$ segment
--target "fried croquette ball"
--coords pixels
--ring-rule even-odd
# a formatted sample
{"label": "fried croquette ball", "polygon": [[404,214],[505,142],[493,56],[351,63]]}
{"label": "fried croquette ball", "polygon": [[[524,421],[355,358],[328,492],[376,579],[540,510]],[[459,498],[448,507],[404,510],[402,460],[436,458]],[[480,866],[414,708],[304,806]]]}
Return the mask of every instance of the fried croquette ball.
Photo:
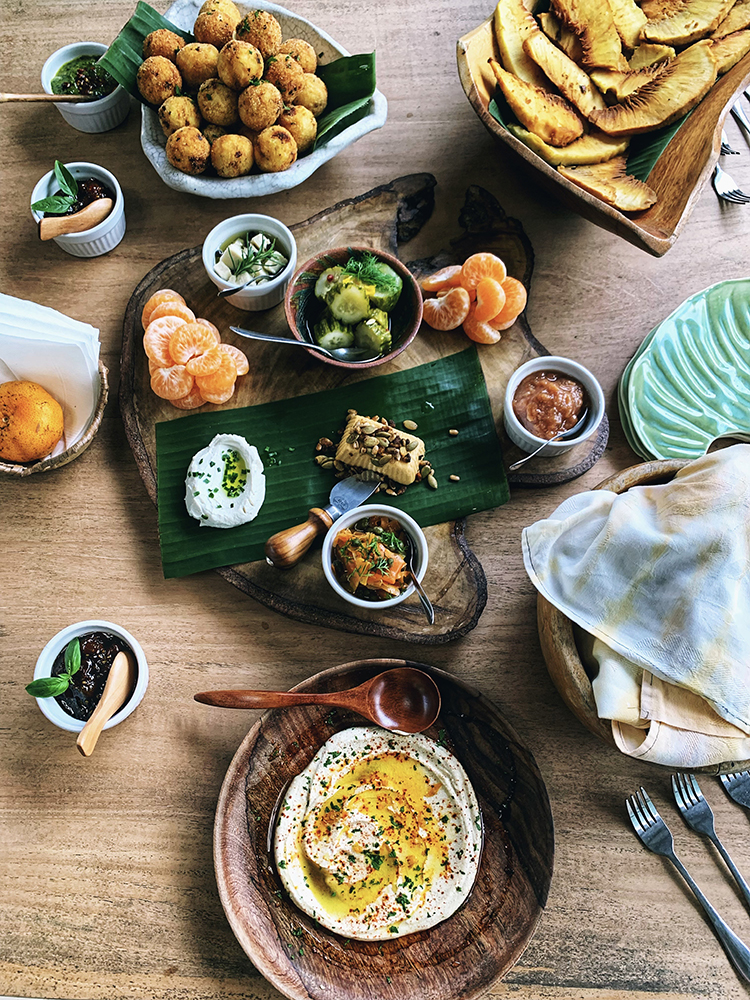
{"label": "fried croquette ball", "polygon": [[236,20],[225,8],[219,9],[215,8],[204,13],[198,15],[194,24],[193,31],[196,41],[208,43],[214,45],[220,50],[226,43],[232,39],[234,31],[239,21],[239,16]]}
{"label": "fried croquette ball", "polygon": [[305,73],[300,87],[295,96],[294,103],[309,109],[316,118],[326,109],[328,99],[327,87],[321,78],[313,74]]}
{"label": "fried croquette ball", "polygon": [[220,50],[217,68],[219,78],[228,86],[235,91],[242,91],[255,80],[259,80],[263,76],[264,64],[262,55],[256,47],[247,42],[236,40],[231,40]]}
{"label": "fried croquette ball", "polygon": [[201,116],[193,98],[186,96],[174,96],[167,99],[158,109],[158,117],[164,133],[167,137],[182,127],[190,126],[194,128],[199,128],[201,123]]}
{"label": "fried croquette ball", "polygon": [[282,30],[280,24],[273,15],[266,11],[254,10],[245,15],[235,29],[235,38],[248,42],[259,49],[264,59],[274,55],[278,52],[282,41]]}
{"label": "fried croquette ball", "polygon": [[272,125],[276,122],[284,107],[280,92],[274,85],[266,81],[262,81],[255,85],[248,86],[239,96],[238,103],[238,111],[241,122],[253,131],[259,132]]}
{"label": "fried croquette ball", "polygon": [[260,170],[264,172],[280,172],[289,168],[297,160],[297,146],[292,134],[285,128],[278,125],[274,125],[262,131],[259,135],[254,149],[255,155],[255,161]]}
{"label": "fried croquette ball", "polygon": [[201,131],[211,146],[217,138],[226,134],[226,129],[221,126],[209,123],[204,123]]}
{"label": "fried croquette ball", "polygon": [[239,10],[231,0],[205,0],[200,9],[199,14],[210,12],[214,10],[223,10],[231,17],[236,17],[239,22],[242,16]]}
{"label": "fried croquette ball", "polygon": [[218,76],[217,67],[219,51],[214,45],[206,43],[189,43],[177,54],[176,61],[177,66],[182,76],[184,85],[191,90],[197,90],[204,81]]}
{"label": "fried croquette ball", "polygon": [[144,59],[153,56],[162,56],[175,63],[177,52],[185,46],[185,40],[179,35],[167,29],[159,29],[152,32],[145,37],[142,50]]}
{"label": "fried croquette ball", "polygon": [[305,40],[297,38],[292,38],[283,42],[279,49],[279,54],[289,54],[302,66],[304,73],[315,73],[317,66],[317,57],[313,46]]}
{"label": "fried croquette ball", "polygon": [[297,146],[298,155],[302,155],[311,149],[317,135],[317,122],[313,114],[306,108],[302,106],[293,106],[284,110],[278,119],[277,124],[291,132]]}
{"label": "fried croquette ball", "polygon": [[293,101],[301,86],[305,75],[300,64],[289,53],[269,57],[266,61],[264,78],[275,85],[281,93],[284,100],[289,104]]}
{"label": "fried croquette ball", "polygon": [[154,105],[160,105],[168,98],[174,96],[177,89],[182,87],[182,78],[175,64],[163,56],[152,56],[145,59],[137,71],[137,85],[140,93],[147,102]]}
{"label": "fried croquette ball", "polygon": [[198,175],[205,171],[209,161],[211,148],[208,141],[196,127],[186,126],[179,129],[167,138],[166,153],[169,163],[182,172],[193,175]]}
{"label": "fried croquette ball", "polygon": [[254,160],[252,142],[247,138],[238,134],[226,134],[216,139],[211,147],[211,162],[218,175],[223,178],[235,178],[249,173],[252,168]]}
{"label": "fried croquette ball", "polygon": [[232,124],[238,120],[237,103],[237,94],[218,79],[211,79],[204,82],[199,89],[197,98],[200,111],[204,119],[208,122],[226,127]]}

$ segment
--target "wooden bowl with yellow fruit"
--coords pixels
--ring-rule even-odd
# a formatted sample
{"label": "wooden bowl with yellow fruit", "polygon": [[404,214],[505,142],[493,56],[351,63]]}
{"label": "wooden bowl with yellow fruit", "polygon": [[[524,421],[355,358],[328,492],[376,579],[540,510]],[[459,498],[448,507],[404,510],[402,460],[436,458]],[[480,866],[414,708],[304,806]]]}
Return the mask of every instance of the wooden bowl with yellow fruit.
{"label": "wooden bowl with yellow fruit", "polygon": [[665,0],[646,0],[640,8],[633,0],[553,0],[548,11],[532,15],[523,0],[499,0],[493,16],[457,41],[458,74],[471,105],[489,131],[534,172],[535,179],[580,215],[653,255],[662,256],[675,243],[719,157],[722,124],[730,107],[750,82],[750,7],[734,8],[731,0],[688,1],[678,14]]}
{"label": "wooden bowl with yellow fruit", "polygon": [[99,392],[92,418],[82,433],[73,440],[69,440],[66,435],[65,407],[40,384],[30,380],[21,379],[0,383],[0,473],[22,477],[60,467],[74,460],[88,448],[99,429],[108,395],[107,369],[100,360],[98,367]]}

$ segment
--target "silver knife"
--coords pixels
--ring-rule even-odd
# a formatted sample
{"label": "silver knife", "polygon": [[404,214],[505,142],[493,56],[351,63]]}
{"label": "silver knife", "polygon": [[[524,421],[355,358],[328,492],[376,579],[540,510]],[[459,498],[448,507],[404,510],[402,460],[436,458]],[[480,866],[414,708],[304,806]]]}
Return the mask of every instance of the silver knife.
{"label": "silver knife", "polygon": [[339,517],[361,504],[371,496],[380,485],[379,481],[362,481],[354,477],[349,477],[336,484],[331,491],[328,504],[322,508],[312,508],[305,523],[278,532],[268,539],[265,546],[266,561],[275,568],[287,569],[295,565],[308,549],[317,536],[326,532]]}

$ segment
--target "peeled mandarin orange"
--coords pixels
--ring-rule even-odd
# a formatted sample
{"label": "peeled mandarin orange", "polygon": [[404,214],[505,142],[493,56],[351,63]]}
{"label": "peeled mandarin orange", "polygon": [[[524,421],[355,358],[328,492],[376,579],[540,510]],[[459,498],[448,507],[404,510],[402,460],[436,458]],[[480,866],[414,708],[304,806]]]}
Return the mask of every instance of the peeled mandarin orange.
{"label": "peeled mandarin orange", "polygon": [[156,361],[160,367],[169,367],[174,363],[169,348],[170,340],[173,333],[184,324],[184,320],[175,316],[166,316],[153,320],[146,327],[143,340],[144,349],[149,359]]}
{"label": "peeled mandarin orange", "polygon": [[500,258],[490,252],[481,252],[470,256],[464,263],[461,269],[461,285],[468,290],[476,289],[480,281],[485,278],[492,278],[502,284],[507,274],[506,266]]}
{"label": "peeled mandarin orange", "polygon": [[476,295],[475,318],[481,322],[489,321],[501,311],[505,304],[506,294],[502,285],[493,278],[483,278],[476,287]]}
{"label": "peeled mandarin orange", "polygon": [[162,289],[155,292],[148,300],[144,306],[142,312],[142,324],[145,330],[151,320],[153,311],[156,307],[164,302],[172,300],[176,300],[185,303],[184,298],[176,291],[169,289]]}
{"label": "peeled mandarin orange", "polygon": [[486,344],[493,344],[498,342],[501,338],[501,333],[486,322],[477,320],[474,307],[473,306],[468,315],[463,322],[463,328],[468,337],[477,343]]}
{"label": "peeled mandarin orange", "polygon": [[237,375],[240,376],[248,373],[249,369],[249,363],[246,355],[238,348],[233,345],[222,342],[219,346],[219,350],[229,355],[234,360],[237,371]]}
{"label": "peeled mandarin orange", "polygon": [[206,402],[196,384],[191,391],[185,396],[169,400],[172,405],[180,409],[193,409],[202,406]]}
{"label": "peeled mandarin orange", "polygon": [[495,329],[502,330],[510,328],[526,306],[527,298],[527,291],[523,284],[515,278],[507,277],[503,283],[503,289],[506,296],[505,303],[499,313],[494,316],[489,322]]}
{"label": "peeled mandarin orange", "polygon": [[185,303],[175,299],[170,299],[159,304],[150,312],[150,322],[158,318],[165,316],[176,316],[181,318],[184,323],[193,323],[195,320],[195,314]]}
{"label": "peeled mandarin orange", "polygon": [[184,365],[192,358],[211,350],[216,350],[217,346],[214,335],[210,329],[202,324],[194,322],[185,323],[174,332],[170,340],[170,352],[175,363]]}
{"label": "peeled mandarin orange", "polygon": [[221,394],[233,387],[237,377],[237,369],[234,360],[227,354],[221,351],[221,364],[217,370],[209,375],[197,377],[197,383],[204,397],[208,399],[208,394]]}
{"label": "peeled mandarin orange", "polygon": [[207,376],[218,370],[221,365],[222,357],[222,353],[219,348],[219,345],[215,345],[212,349],[192,357],[186,362],[186,368],[193,376]]}
{"label": "peeled mandarin orange", "polygon": [[467,316],[471,305],[469,294],[464,288],[456,287],[448,290],[436,298],[426,299],[423,304],[423,319],[433,328],[439,330],[450,330],[458,328]]}
{"label": "peeled mandarin orange", "polygon": [[63,435],[64,426],[62,406],[42,386],[34,382],[23,380],[17,380],[0,384],[0,457],[10,462],[25,462],[34,461],[48,456]]}
{"label": "peeled mandarin orange", "polygon": [[195,322],[203,325],[209,328],[213,333],[217,344],[221,342],[221,335],[219,329],[212,323],[206,319],[202,318],[196,318]]}
{"label": "peeled mandarin orange", "polygon": [[433,274],[423,279],[420,284],[423,291],[429,294],[433,294],[444,289],[460,286],[461,282],[461,265],[450,265],[439,270]]}
{"label": "peeled mandarin orange", "polygon": [[155,394],[161,398],[170,400],[183,397],[192,391],[194,384],[194,377],[188,372],[184,365],[173,365],[169,367],[156,368],[151,374],[151,387]]}
{"label": "peeled mandarin orange", "polygon": [[213,392],[207,390],[201,389],[201,395],[205,401],[215,404],[222,404],[228,401],[232,396],[234,392],[234,382],[226,390]]}

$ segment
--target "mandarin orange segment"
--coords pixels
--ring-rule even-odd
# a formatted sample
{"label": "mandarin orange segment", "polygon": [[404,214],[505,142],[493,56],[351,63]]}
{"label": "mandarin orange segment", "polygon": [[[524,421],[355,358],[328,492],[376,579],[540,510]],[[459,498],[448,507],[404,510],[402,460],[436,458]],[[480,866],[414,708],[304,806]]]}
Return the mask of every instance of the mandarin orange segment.
{"label": "mandarin orange segment", "polygon": [[169,349],[170,340],[173,333],[185,323],[183,319],[173,316],[166,316],[154,320],[148,325],[144,334],[143,343],[146,354],[151,360],[158,362],[159,367],[170,367],[174,362]]}
{"label": "mandarin orange segment", "polygon": [[222,358],[222,353],[219,349],[219,345],[215,345],[212,349],[190,358],[186,363],[187,370],[194,376],[206,376],[211,374],[218,370],[221,364]]}
{"label": "mandarin orange segment", "polygon": [[219,329],[213,323],[208,320],[204,318],[196,318],[195,322],[203,325],[209,328],[213,333],[217,344],[221,343],[221,335]]}
{"label": "mandarin orange segment", "polygon": [[238,348],[233,345],[222,342],[219,346],[219,350],[229,355],[234,360],[238,376],[246,375],[249,371],[249,363],[246,355]]}
{"label": "mandarin orange segment", "polygon": [[439,270],[433,274],[423,279],[420,283],[422,290],[430,295],[441,290],[453,287],[458,287],[461,283],[461,265],[450,265]]}
{"label": "mandarin orange segment", "polygon": [[175,299],[170,299],[159,304],[150,312],[150,323],[156,319],[167,316],[176,316],[181,318],[184,323],[193,323],[195,320],[195,314],[185,303]]}
{"label": "mandarin orange segment", "polygon": [[437,297],[426,299],[423,304],[423,319],[433,328],[439,330],[450,330],[458,328],[462,323],[469,313],[471,305],[469,294],[464,288],[456,287],[450,289]]}
{"label": "mandarin orange segment", "polygon": [[481,252],[472,255],[465,261],[461,269],[461,285],[468,290],[476,289],[480,281],[485,278],[491,278],[501,284],[507,276],[507,270],[502,260],[494,254],[487,252]]}
{"label": "mandarin orange segment", "polygon": [[234,392],[234,382],[226,390],[222,391],[212,392],[209,390],[201,390],[201,395],[206,402],[217,404],[222,404],[228,402],[231,398]]}
{"label": "mandarin orange segment", "polygon": [[208,394],[221,394],[233,387],[237,377],[237,369],[233,358],[221,351],[221,363],[219,368],[209,375],[197,377],[197,383],[204,397],[208,399]]}
{"label": "mandarin orange segment", "polygon": [[184,365],[192,358],[218,348],[215,339],[211,330],[202,324],[195,322],[190,322],[182,324],[173,334],[170,340],[170,352],[175,363]]}
{"label": "mandarin orange segment", "polygon": [[498,342],[501,338],[501,333],[485,322],[477,320],[475,307],[472,307],[467,317],[463,322],[463,328],[468,337],[477,343],[486,344],[493,344]]}
{"label": "mandarin orange segment", "polygon": [[506,295],[505,303],[502,308],[489,322],[495,329],[502,330],[510,328],[524,309],[527,301],[527,291],[523,284],[518,280],[512,277],[507,277],[503,283],[503,289]]}
{"label": "mandarin orange segment", "polygon": [[177,408],[185,410],[192,409],[202,406],[206,402],[196,384],[191,391],[185,396],[170,400],[170,403]]}
{"label": "mandarin orange segment", "polygon": [[175,399],[183,397],[192,391],[194,384],[194,377],[188,372],[184,365],[174,365],[170,367],[156,368],[151,375],[151,388],[158,397],[165,399]]}
{"label": "mandarin orange segment", "polygon": [[185,300],[179,293],[171,289],[162,289],[157,291],[151,296],[143,307],[141,319],[144,331],[149,324],[152,318],[152,311],[159,305],[165,302],[173,300],[179,301],[184,304]]}
{"label": "mandarin orange segment", "polygon": [[475,319],[480,322],[485,322],[490,320],[500,312],[504,306],[506,298],[506,294],[502,285],[493,278],[484,278],[477,284],[476,293]]}

